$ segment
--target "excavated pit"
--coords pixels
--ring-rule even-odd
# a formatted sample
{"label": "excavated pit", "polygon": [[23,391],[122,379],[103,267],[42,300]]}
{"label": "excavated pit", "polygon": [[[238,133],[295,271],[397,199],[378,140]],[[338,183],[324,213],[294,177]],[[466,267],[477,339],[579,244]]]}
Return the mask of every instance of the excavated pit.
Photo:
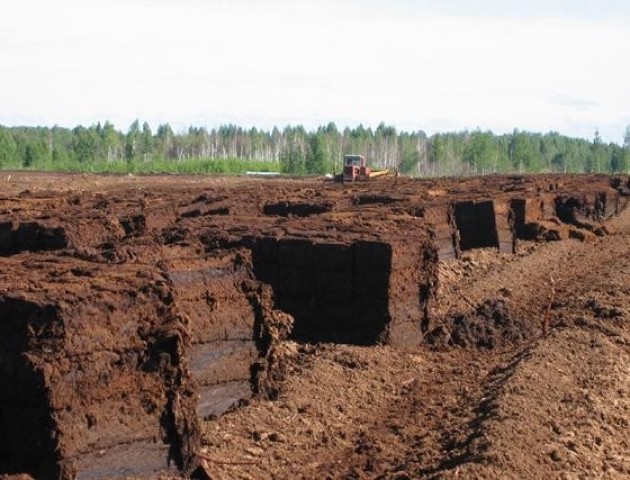
{"label": "excavated pit", "polygon": [[42,222],[28,222],[22,223],[16,226],[11,222],[2,222],[0,225],[0,255],[8,255],[23,251],[51,251],[66,248],[68,244],[65,231],[62,227],[54,226],[49,226]]}
{"label": "excavated pit", "polygon": [[273,287],[278,308],[292,315],[295,320],[292,337],[301,342],[332,342],[368,345],[377,343],[418,344],[422,333],[421,325],[427,322],[425,308],[431,297],[431,284],[435,282],[435,269],[425,263],[426,256],[433,256],[432,246],[418,242],[403,242],[393,243],[360,240],[349,244],[313,242],[305,239],[279,239],[268,237],[255,241],[253,259],[257,278]]}
{"label": "excavated pit", "polygon": [[459,247],[461,251],[464,251],[476,248],[493,247],[498,247],[499,243],[495,218],[494,202],[488,200],[476,202],[469,201],[456,203],[454,210],[456,228],[459,230]]}
{"label": "excavated pit", "polygon": [[35,347],[35,340],[29,337],[29,329],[39,329],[41,338],[53,338],[57,315],[54,308],[36,305],[30,302],[7,298],[0,305],[0,384],[13,387],[0,390],[0,397],[0,471],[11,473],[30,471],[37,477],[47,478],[58,476],[55,451],[54,428],[50,416],[49,404],[46,397],[44,375],[36,366],[34,359],[23,353]]}
{"label": "excavated pit", "polygon": [[[397,180],[348,185],[330,183],[235,180],[174,182],[172,177],[124,178],[105,177],[76,189],[38,193],[38,175],[32,174],[28,192],[16,185],[0,202],[0,474],[26,472],[37,478],[86,479],[194,475],[199,466],[200,424],[242,404],[255,395],[276,396],[281,375],[277,347],[285,337],[308,343],[327,342],[405,347],[423,344],[435,330],[430,307],[436,293],[439,263],[471,249],[491,247],[507,254],[514,251],[519,239],[548,240],[607,233],[601,222],[627,207],[627,177],[489,177],[480,179],[423,181]],[[511,319],[502,305],[485,305],[456,323],[456,345],[489,349],[503,336],[515,340],[530,327]],[[64,184],[80,181],[85,177],[64,176]]]}

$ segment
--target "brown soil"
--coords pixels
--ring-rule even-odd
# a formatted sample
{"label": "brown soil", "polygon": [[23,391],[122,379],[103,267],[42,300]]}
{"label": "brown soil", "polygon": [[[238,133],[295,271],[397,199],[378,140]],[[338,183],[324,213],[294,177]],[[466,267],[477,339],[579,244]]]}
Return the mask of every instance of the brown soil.
{"label": "brown soil", "polygon": [[[630,228],[625,233],[604,238],[595,245],[574,242],[529,246],[511,258],[485,252],[444,266],[444,273],[461,272],[444,283],[444,292],[477,284],[476,296],[461,301],[461,309],[467,311],[483,297],[483,284],[501,278],[487,291],[491,299],[498,295],[531,325],[516,343],[512,335],[497,348],[457,347],[422,348],[404,352],[388,347],[319,346],[307,351],[291,344],[295,358],[279,402],[257,401],[206,426],[205,443],[213,459],[230,462],[256,462],[248,466],[212,464],[216,478],[342,478],[346,479],[467,478],[622,478],[630,474],[630,438],[627,433],[630,396],[628,388],[630,361]],[[520,293],[520,279],[542,268],[557,275],[547,335],[543,335],[540,324],[554,290],[549,281]],[[437,303],[454,311],[451,294],[443,293]],[[558,261],[538,262],[539,256]],[[565,249],[574,254],[563,256]]]}
{"label": "brown soil", "polygon": [[630,326],[630,215],[627,178],[546,176],[414,181],[402,179],[347,185],[311,181],[189,177],[114,177],[10,172],[2,181],[0,214],[0,475],[27,473],[36,478],[142,478],[177,475],[177,471],[213,478],[617,478],[630,475],[630,439],[627,432]]}

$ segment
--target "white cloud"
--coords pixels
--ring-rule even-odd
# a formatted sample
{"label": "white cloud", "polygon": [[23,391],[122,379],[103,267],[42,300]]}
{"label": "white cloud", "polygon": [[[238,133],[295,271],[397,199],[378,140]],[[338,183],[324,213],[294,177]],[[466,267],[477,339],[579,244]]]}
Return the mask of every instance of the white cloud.
{"label": "white cloud", "polygon": [[[630,44],[630,31],[621,23],[600,18],[596,21],[488,15],[462,17],[415,6],[413,2],[291,1],[114,0],[107,2],[63,0],[56,2],[25,0],[6,8],[9,12],[0,19],[0,123],[32,119],[38,123],[73,125],[111,118],[122,129],[137,117],[155,123],[168,121],[173,124],[202,123],[212,126],[226,122],[266,127],[298,122],[310,127],[326,122],[374,125],[382,121],[407,129],[441,130],[482,127],[501,132],[517,128],[590,136],[597,126],[606,140],[620,140],[630,108],[630,97],[626,91],[625,45]],[[566,100],[586,99],[589,108],[577,109]]]}

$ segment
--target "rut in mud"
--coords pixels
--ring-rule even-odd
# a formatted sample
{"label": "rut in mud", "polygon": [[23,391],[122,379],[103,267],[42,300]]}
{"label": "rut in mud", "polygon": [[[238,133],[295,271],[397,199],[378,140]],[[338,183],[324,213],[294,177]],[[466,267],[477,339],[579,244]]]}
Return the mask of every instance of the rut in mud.
{"label": "rut in mud", "polygon": [[[620,213],[628,203],[626,178],[545,176],[423,181],[401,179],[350,186],[311,182],[260,181],[204,182],[198,179],[132,178],[96,178],[78,188],[42,189],[35,177],[27,182],[16,175],[15,189],[0,197],[0,365],[0,473],[26,472],[37,478],[107,478],[203,472],[209,468],[203,459],[204,423],[257,397],[281,397],[280,381],[286,374],[286,339],[303,344],[322,342],[410,349],[425,343],[492,349],[530,339],[537,327],[507,300],[495,298],[439,315],[439,261],[460,261],[471,250],[489,247],[510,255],[521,240],[578,238],[587,242],[610,232],[602,222]],[[83,177],[61,177],[70,186]]]}

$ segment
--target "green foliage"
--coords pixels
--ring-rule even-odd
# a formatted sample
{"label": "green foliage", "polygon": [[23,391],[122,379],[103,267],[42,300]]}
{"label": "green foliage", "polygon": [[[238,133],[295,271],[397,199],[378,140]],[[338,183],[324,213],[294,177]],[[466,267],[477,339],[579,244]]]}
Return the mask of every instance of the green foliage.
{"label": "green foliage", "polygon": [[597,131],[592,141],[562,136],[556,132],[542,134],[515,130],[512,134],[495,135],[488,131],[437,133],[429,137],[423,132],[398,132],[394,127],[381,123],[375,130],[361,125],[340,130],[331,122],[310,132],[300,125],[267,131],[254,128],[244,129],[235,125],[225,125],[211,130],[193,126],[177,133],[167,124],[159,125],[154,134],[148,123],[135,120],[125,133],[117,130],[110,122],[71,129],[59,127],[0,127],[0,168],[17,168],[111,172],[238,173],[246,171],[280,171],[291,174],[340,173],[343,154],[363,154],[373,169],[398,169],[404,173],[425,176],[526,172],[616,172],[630,170],[630,125],[626,128],[623,146],[603,143]]}
{"label": "green foliage", "polygon": [[52,160],[53,166],[57,166],[66,165],[69,163],[70,158],[67,151],[61,146],[56,145],[53,149],[52,156]]}
{"label": "green foliage", "polygon": [[249,171],[264,172],[280,172],[280,166],[278,162],[263,162],[229,158],[227,159],[193,159],[182,162],[162,159],[151,160],[146,162],[129,162],[125,160],[109,161],[98,161],[87,165],[83,164],[79,165],[71,162],[54,165],[49,164],[44,166],[43,170],[51,170],[74,171],[98,173],[132,173],[136,174],[149,173],[207,174],[242,174]]}
{"label": "green foliage", "polygon": [[510,145],[510,155],[513,167],[519,172],[529,171],[534,164],[534,159],[535,151],[533,147],[533,143],[530,139],[527,133],[519,132],[515,130]]}
{"label": "green foliage", "polygon": [[612,145],[612,154],[610,160],[609,171],[613,173],[621,172],[624,167],[624,160],[625,154],[624,149],[616,145]]}
{"label": "green foliage", "polygon": [[0,168],[7,165],[11,164],[14,160],[17,147],[9,131],[5,127],[0,127]]}
{"label": "green foliage", "polygon": [[140,141],[141,135],[139,125],[139,121],[135,120],[129,128],[127,135],[125,139],[125,159],[129,162],[135,159]]}
{"label": "green foliage", "polygon": [[153,137],[150,126],[147,122],[144,122],[142,130],[140,146],[140,153],[143,155],[151,155],[153,151]]}
{"label": "green foliage", "polygon": [[398,139],[398,148],[400,155],[400,163],[398,167],[399,171],[405,174],[411,174],[416,173],[420,165],[422,158],[421,152],[419,149],[419,145],[424,145],[425,138],[419,138],[416,134],[412,133],[401,132]]}
{"label": "green foliage", "polygon": [[324,138],[322,134],[313,134],[309,140],[309,148],[305,160],[305,169],[307,174],[320,174],[325,173],[327,160],[326,157]]}
{"label": "green foliage", "polygon": [[432,139],[431,145],[430,162],[437,164],[446,162],[447,152],[447,142],[446,137],[440,134],[436,134]]}
{"label": "green foliage", "polygon": [[551,161],[552,169],[550,171],[560,173],[566,171],[567,165],[567,157],[566,153],[559,152],[555,154]]}
{"label": "green foliage", "polygon": [[596,130],[594,136],[592,147],[592,162],[593,170],[598,173],[602,172],[604,168],[605,158],[604,146],[598,130]]}
{"label": "green foliage", "polygon": [[92,162],[96,160],[98,151],[99,141],[98,134],[95,129],[87,129],[81,126],[77,126],[73,131],[73,136],[71,148],[78,163],[82,164]]}
{"label": "green foliage", "polygon": [[37,155],[35,147],[30,143],[25,145],[22,163],[22,167],[28,168],[34,166],[37,160]]}
{"label": "green foliage", "polygon": [[290,146],[283,151],[280,157],[280,165],[282,173],[293,174],[301,174],[305,172],[305,165],[304,156],[300,150],[295,146]]}
{"label": "green foliage", "polygon": [[492,134],[488,132],[475,131],[471,135],[464,149],[463,160],[473,169],[475,173],[481,173],[489,170],[491,166],[494,155],[495,146],[493,141]]}
{"label": "green foliage", "polygon": [[420,156],[419,152],[415,151],[404,151],[403,154],[402,159],[399,170],[405,174],[412,174],[416,168],[420,160]]}
{"label": "green foliage", "polygon": [[45,146],[40,142],[35,139],[30,139],[26,138],[24,143],[18,143],[18,154],[21,161],[21,167],[26,168],[32,168],[40,166],[44,164],[47,158],[47,154]]}

